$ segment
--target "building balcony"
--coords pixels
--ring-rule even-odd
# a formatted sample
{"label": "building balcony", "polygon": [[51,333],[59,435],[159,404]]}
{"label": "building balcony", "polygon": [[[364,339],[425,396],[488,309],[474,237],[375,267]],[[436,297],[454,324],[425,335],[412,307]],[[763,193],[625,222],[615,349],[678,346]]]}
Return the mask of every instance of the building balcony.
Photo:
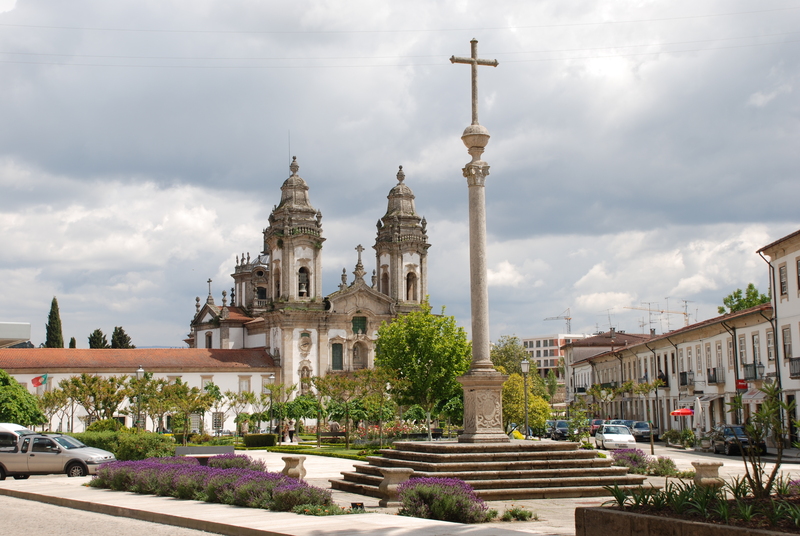
{"label": "building balcony", "polygon": [[601,383],[600,386],[601,389],[611,389],[616,388],[618,382],[614,381],[610,381],[612,382]]}
{"label": "building balcony", "polygon": [[790,378],[800,378],[800,357],[796,358],[789,358],[789,362]]}
{"label": "building balcony", "polygon": [[679,375],[679,386],[683,387],[691,385],[695,384],[694,383],[694,379],[692,374],[692,377],[690,382],[689,373],[687,372],[680,372]]}
{"label": "building balcony", "polygon": [[724,369],[720,368],[714,368],[712,369],[708,369],[707,374],[707,384],[725,384],[725,378]]}
{"label": "building balcony", "polygon": [[584,386],[580,386],[582,387],[576,387],[575,389],[575,393],[578,394],[584,394],[586,391],[586,387]]}
{"label": "building balcony", "polygon": [[757,380],[757,373],[755,364],[743,364],[744,380],[749,381],[753,381]]}

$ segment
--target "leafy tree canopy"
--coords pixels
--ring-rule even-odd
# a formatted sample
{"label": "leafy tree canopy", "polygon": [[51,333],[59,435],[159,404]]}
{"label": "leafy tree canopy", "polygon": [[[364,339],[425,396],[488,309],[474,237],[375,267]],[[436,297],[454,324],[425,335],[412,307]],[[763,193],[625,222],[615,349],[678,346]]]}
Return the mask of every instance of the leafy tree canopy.
{"label": "leafy tree canopy", "polygon": [[116,326],[112,334],[110,348],[127,349],[132,349],[136,348],[132,343],[131,339],[124,330],[121,326]]}
{"label": "leafy tree canopy", "polygon": [[[502,389],[503,417],[505,427],[512,422],[517,424],[520,430],[524,433],[524,412],[525,408],[524,379],[520,374],[515,373],[510,375],[504,384]],[[544,429],[545,422],[550,416],[550,407],[543,395],[545,394],[541,384],[534,384],[528,377],[528,418],[529,426],[535,430]]]}
{"label": "leafy tree canopy", "polygon": [[25,426],[32,426],[42,424],[46,422],[46,417],[39,408],[37,398],[33,395],[6,372],[0,369],[0,422],[16,423]]}
{"label": "leafy tree canopy", "polygon": [[64,343],[59,308],[56,297],[54,297],[51,302],[51,306],[46,327],[46,341],[44,346],[47,348],[64,348]]}
{"label": "leafy tree canopy", "polygon": [[89,346],[90,349],[105,349],[110,347],[106,337],[99,328],[92,332],[88,338]]}
{"label": "leafy tree canopy", "polygon": [[740,289],[737,289],[723,299],[724,306],[719,306],[718,309],[719,314],[723,314],[732,313],[771,301],[769,295],[760,293],[753,283],[749,283],[744,292]]}
{"label": "leafy tree canopy", "polygon": [[454,397],[462,388],[456,379],[468,371],[471,360],[471,345],[463,328],[457,326],[454,316],[432,315],[430,305],[424,301],[420,310],[398,318],[390,323],[385,323],[379,328],[375,359],[376,365],[389,371],[391,376],[399,380],[392,383],[394,397],[399,404],[406,406],[417,404],[430,414],[436,404]]}
{"label": "leafy tree canopy", "polygon": [[[490,358],[494,366],[503,368],[506,374],[522,374],[520,363],[527,355],[519,338],[515,336],[503,335],[498,340],[492,347],[490,353]],[[536,367],[532,366],[532,371]]]}

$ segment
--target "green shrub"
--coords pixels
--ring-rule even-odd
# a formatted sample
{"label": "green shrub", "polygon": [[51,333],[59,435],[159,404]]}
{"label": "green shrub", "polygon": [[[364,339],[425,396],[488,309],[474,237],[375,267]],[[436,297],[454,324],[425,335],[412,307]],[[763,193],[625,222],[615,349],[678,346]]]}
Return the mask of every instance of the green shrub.
{"label": "green shrub", "polygon": [[115,454],[117,460],[141,460],[152,457],[165,457],[174,456],[175,447],[173,437],[149,432],[104,431],[106,432],[87,432],[71,435],[89,446],[109,451]]}
{"label": "green shrub", "polygon": [[294,507],[291,511],[296,514],[319,516],[344,515],[366,513],[364,509],[343,508],[335,504],[323,506],[312,504],[303,504]]}
{"label": "green shrub", "polygon": [[175,444],[173,438],[150,432],[140,432],[138,433],[120,433],[118,437],[118,448],[115,454],[118,460],[141,460],[156,457],[171,457],[175,455]]}
{"label": "green shrub", "polygon": [[86,432],[96,432],[115,431],[119,431],[125,428],[118,420],[114,419],[105,419],[103,420],[99,420],[92,423],[86,428]]}
{"label": "green shrub", "polygon": [[532,517],[534,520],[538,520],[538,516],[533,513],[532,511],[528,510],[523,507],[513,507],[505,511],[501,519],[506,522],[514,520],[521,521],[529,521]]}
{"label": "green shrub", "polygon": [[257,447],[269,447],[277,445],[278,441],[278,434],[249,434],[243,437],[245,446],[250,448]]}

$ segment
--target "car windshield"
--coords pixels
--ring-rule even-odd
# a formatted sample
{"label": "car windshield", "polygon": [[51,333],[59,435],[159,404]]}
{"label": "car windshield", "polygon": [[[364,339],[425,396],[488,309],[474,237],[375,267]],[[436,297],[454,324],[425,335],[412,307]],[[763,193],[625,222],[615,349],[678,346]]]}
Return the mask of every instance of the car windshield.
{"label": "car windshield", "polygon": [[601,419],[596,419],[592,421],[593,426],[594,425],[599,425],[603,424],[603,420]]}
{"label": "car windshield", "polygon": [[17,429],[13,431],[16,434],[20,436],[24,436],[38,433],[28,429],[20,428],[22,429]]}
{"label": "car windshield", "polygon": [[604,434],[608,434],[627,435],[628,433],[627,429],[621,426],[606,426],[603,431]]}
{"label": "car windshield", "polygon": [[648,424],[644,422],[638,422],[634,424],[634,427],[637,428],[645,429],[649,428]]}
{"label": "car windshield", "polygon": [[743,427],[728,427],[726,428],[725,429],[724,434],[728,436],[732,436],[734,435],[742,437],[746,437]]}
{"label": "car windshield", "polygon": [[556,427],[559,428],[568,428],[568,424],[567,421],[559,420],[558,422],[557,420]]}
{"label": "car windshield", "polygon": [[70,449],[83,448],[87,446],[81,442],[73,437],[67,436],[56,436],[52,438],[58,443],[58,444],[66,449]]}

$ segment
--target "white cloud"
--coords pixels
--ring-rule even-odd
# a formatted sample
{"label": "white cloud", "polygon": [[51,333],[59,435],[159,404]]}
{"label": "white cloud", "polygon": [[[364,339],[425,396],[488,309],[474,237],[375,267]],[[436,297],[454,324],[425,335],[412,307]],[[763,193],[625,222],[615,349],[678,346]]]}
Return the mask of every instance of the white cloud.
{"label": "white cloud", "polygon": [[504,260],[497,264],[497,269],[487,268],[487,281],[490,286],[505,286],[518,287],[523,282],[524,278],[517,268],[513,264],[506,260]]}

